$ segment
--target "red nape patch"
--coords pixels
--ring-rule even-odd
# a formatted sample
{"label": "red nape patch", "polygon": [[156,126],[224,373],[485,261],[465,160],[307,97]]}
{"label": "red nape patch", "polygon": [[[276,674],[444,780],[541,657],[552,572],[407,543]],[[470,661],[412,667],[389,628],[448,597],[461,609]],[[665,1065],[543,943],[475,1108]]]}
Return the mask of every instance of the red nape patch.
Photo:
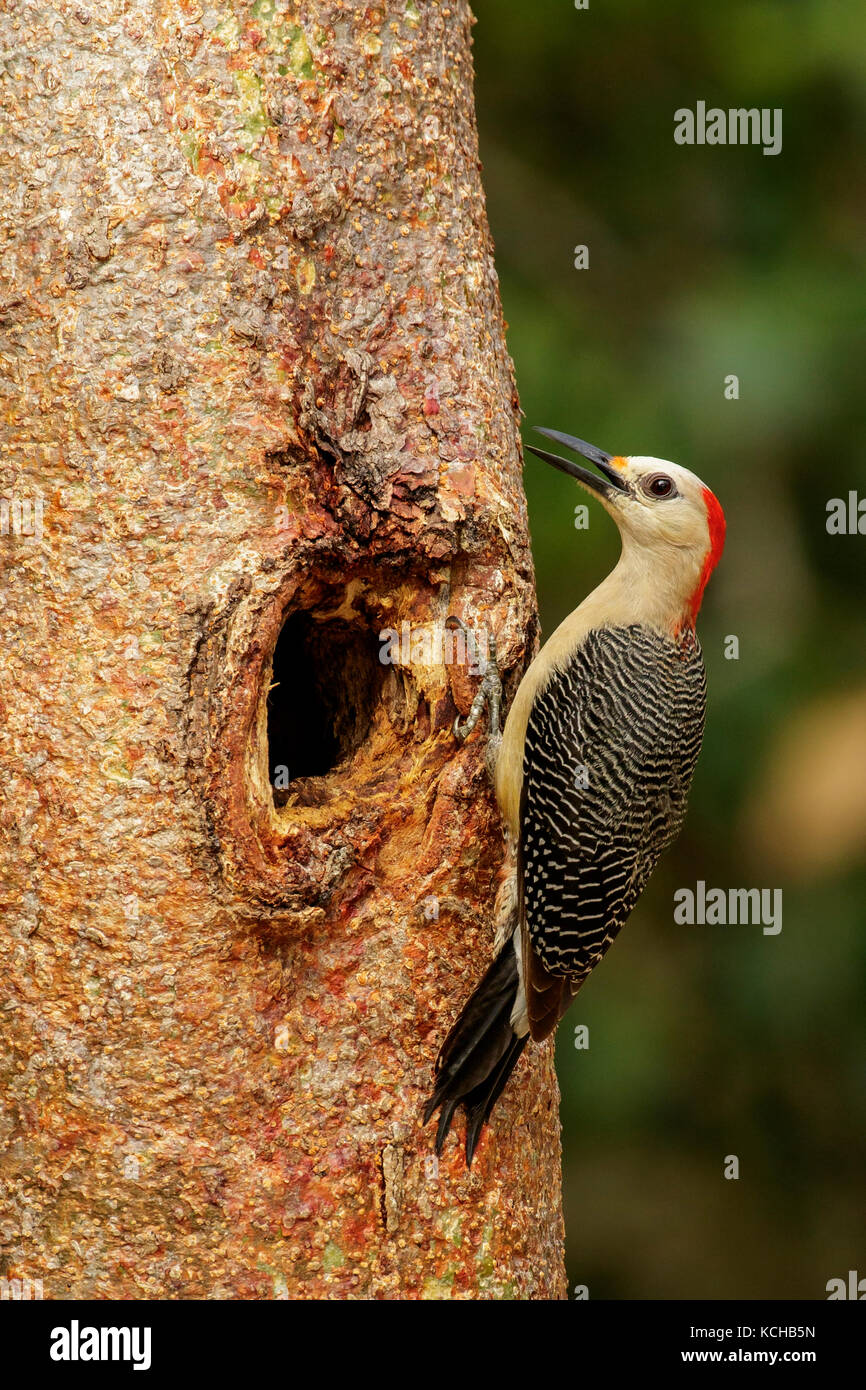
{"label": "red nape patch", "polygon": [[709,548],[704,559],[697,585],[688,603],[686,613],[686,621],[688,625],[694,626],[707,583],[723,552],[726,530],[726,523],[722,507],[713,493],[706,486],[702,493],[706,509],[709,535]]}

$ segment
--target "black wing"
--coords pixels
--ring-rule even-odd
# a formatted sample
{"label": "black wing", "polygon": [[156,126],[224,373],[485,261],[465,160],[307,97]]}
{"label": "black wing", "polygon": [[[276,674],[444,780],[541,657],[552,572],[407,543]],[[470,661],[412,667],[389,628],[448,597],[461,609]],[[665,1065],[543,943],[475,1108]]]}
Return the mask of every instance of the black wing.
{"label": "black wing", "polygon": [[685,814],[687,797],[703,734],[706,682],[699,645],[694,637],[679,644],[641,626],[592,630],[565,670],[554,676],[534,703],[526,733],[522,806],[521,858],[530,1026],[534,1037],[546,1036],[627,919],[664,848],[677,836]]}

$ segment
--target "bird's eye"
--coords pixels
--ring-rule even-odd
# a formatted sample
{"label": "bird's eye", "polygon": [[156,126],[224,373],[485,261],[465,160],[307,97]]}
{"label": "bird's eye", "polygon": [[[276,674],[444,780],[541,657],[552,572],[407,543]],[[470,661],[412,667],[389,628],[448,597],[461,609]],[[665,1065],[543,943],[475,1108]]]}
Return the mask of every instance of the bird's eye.
{"label": "bird's eye", "polygon": [[663,474],[653,474],[643,480],[641,486],[646,495],[655,498],[668,498],[677,495],[677,490],[672,478]]}

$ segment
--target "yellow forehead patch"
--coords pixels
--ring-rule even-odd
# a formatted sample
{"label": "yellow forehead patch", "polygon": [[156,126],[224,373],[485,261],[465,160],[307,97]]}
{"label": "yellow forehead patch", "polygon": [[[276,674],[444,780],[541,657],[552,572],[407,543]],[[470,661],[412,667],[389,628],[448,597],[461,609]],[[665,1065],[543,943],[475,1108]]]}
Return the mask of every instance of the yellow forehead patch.
{"label": "yellow forehead patch", "polygon": [[622,456],[615,456],[610,458],[608,465],[620,471],[625,471],[627,466],[627,459]]}

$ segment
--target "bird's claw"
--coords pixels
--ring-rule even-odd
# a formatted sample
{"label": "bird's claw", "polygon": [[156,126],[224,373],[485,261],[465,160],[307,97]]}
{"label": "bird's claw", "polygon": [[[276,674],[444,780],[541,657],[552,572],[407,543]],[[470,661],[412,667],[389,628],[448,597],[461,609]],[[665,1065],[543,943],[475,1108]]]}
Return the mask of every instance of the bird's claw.
{"label": "bird's claw", "polygon": [[[500,716],[502,697],[502,684],[498,668],[496,643],[492,633],[486,636],[487,656],[482,679],[465,722],[461,724],[459,715],[454,719],[453,735],[458,742],[464,742],[477,724],[485,705],[489,707],[490,740],[498,743],[500,736]],[[446,620],[446,626],[464,632],[468,642],[470,634],[461,620],[453,615]]]}

